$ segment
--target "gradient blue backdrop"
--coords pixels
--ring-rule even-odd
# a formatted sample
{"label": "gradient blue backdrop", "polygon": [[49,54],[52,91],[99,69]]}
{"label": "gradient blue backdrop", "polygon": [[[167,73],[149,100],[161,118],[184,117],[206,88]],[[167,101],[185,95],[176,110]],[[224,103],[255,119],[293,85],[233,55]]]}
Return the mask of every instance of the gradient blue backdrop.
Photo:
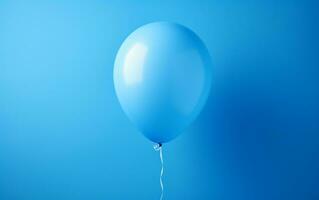
{"label": "gradient blue backdrop", "polygon": [[139,133],[128,120],[121,109],[115,95],[112,77],[113,63],[118,48],[128,34],[143,24],[159,20],[179,22],[193,29],[206,43],[212,55],[214,64],[214,82],[208,103],[198,119],[184,134],[164,147],[166,199],[267,200],[271,199],[310,200],[319,199],[319,56],[318,4],[308,1],[206,1],[202,2],[172,1],[97,1],[10,1],[0,0],[0,200],[47,200],[158,199],[160,192],[158,176],[160,168],[158,154],[152,150],[152,144]]}

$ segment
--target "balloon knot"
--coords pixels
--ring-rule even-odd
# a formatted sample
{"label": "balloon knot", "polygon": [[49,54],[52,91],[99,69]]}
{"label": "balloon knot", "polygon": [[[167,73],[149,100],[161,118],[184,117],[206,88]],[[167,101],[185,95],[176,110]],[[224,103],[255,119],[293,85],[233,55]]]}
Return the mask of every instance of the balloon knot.
{"label": "balloon knot", "polygon": [[159,151],[162,147],[162,144],[160,143],[156,143],[156,145],[155,143],[153,147],[155,151]]}

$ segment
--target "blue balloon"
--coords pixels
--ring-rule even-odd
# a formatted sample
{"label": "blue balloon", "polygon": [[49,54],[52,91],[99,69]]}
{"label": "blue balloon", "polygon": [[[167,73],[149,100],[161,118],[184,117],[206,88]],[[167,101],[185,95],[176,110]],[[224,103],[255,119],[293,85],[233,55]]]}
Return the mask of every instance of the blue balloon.
{"label": "blue balloon", "polygon": [[120,47],[115,60],[114,75],[114,83],[117,96],[124,111],[128,117],[149,140],[161,144],[169,141],[175,138],[197,117],[204,105],[209,93],[211,82],[211,60],[207,49],[203,43],[197,35],[189,29],[179,24],[166,22],[156,22],[142,26],[129,35]]}

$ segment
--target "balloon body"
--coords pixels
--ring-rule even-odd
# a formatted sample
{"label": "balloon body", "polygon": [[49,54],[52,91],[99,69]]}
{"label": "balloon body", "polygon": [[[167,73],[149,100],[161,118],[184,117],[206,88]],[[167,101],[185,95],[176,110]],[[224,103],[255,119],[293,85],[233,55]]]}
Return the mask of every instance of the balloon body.
{"label": "balloon body", "polygon": [[156,22],[142,26],[128,36],[121,46],[116,56],[113,76],[116,94],[123,109],[129,118],[147,138],[156,143],[165,143],[177,137],[197,116],[201,110],[207,98],[209,92],[211,80],[211,61],[207,48],[196,34],[187,28],[178,24],[166,22]]}

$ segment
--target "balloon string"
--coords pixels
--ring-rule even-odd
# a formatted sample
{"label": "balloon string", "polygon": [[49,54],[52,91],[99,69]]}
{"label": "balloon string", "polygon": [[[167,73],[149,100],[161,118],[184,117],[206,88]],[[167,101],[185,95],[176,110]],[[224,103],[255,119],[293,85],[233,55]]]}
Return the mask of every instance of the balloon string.
{"label": "balloon string", "polygon": [[162,179],[164,170],[163,165],[164,167],[163,163],[162,148],[160,148],[160,153],[161,167],[160,179],[161,191],[161,195],[160,200],[164,199],[163,198],[163,192],[164,190],[163,183]]}
{"label": "balloon string", "polygon": [[154,147],[155,150],[158,151],[159,151],[160,158],[161,164],[160,179],[161,194],[160,199],[161,200],[163,199],[164,190],[163,179],[162,181],[164,170],[164,164],[163,159],[162,148],[162,144],[156,144]]}

